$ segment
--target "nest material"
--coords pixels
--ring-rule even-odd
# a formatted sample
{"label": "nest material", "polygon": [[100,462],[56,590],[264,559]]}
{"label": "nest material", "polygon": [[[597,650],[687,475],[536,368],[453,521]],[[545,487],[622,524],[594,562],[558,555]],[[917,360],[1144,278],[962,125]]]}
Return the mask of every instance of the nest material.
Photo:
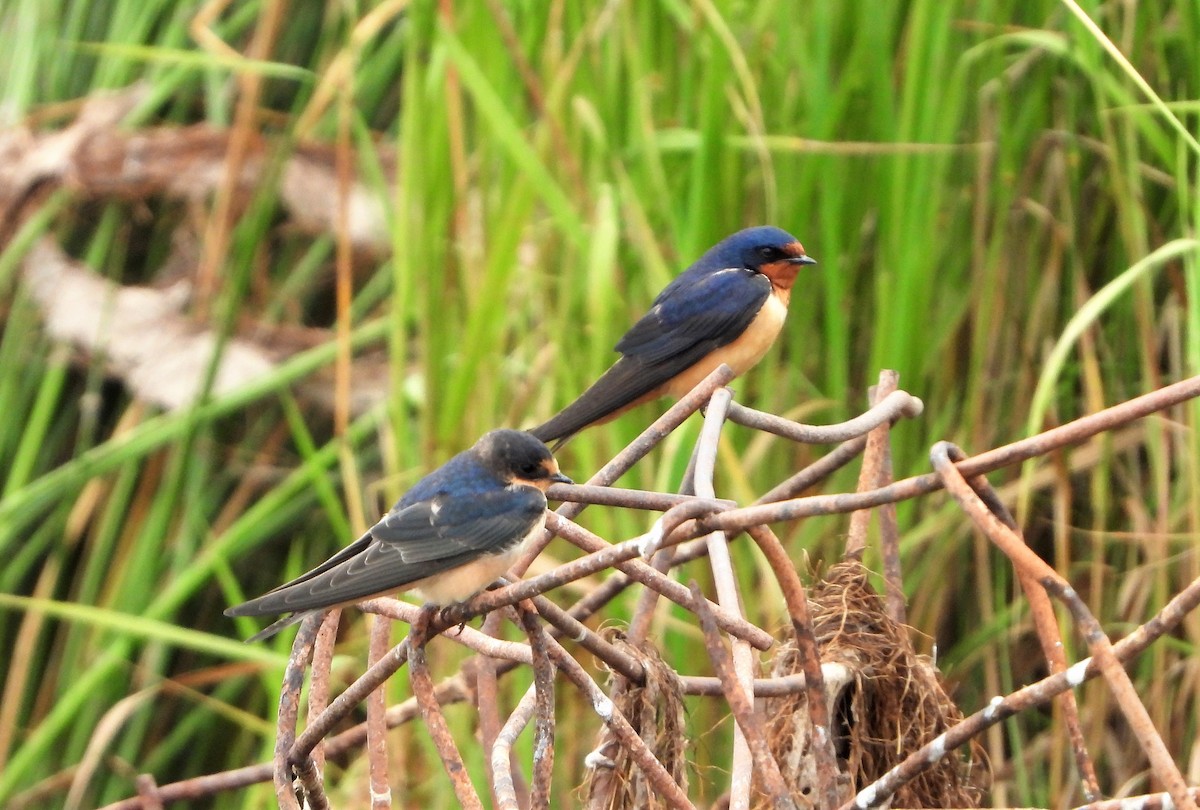
{"label": "nest material", "polygon": [[[962,713],[945,692],[933,662],[913,650],[905,627],[887,616],[883,599],[869,584],[866,568],[849,560],[833,566],[811,591],[809,609],[826,679],[825,687],[839,765],[854,792],[870,784],[912,753],[962,719]],[[896,792],[892,804],[899,807],[978,807],[983,791],[982,751],[975,746],[946,756]],[[805,694],[772,699],[767,705],[768,741],[797,799],[818,795],[810,749],[811,731]],[[776,676],[801,672],[800,660],[793,644],[782,645],[772,664]]]}
{"label": "nest material", "polygon": [[[676,672],[664,662],[658,651],[646,640],[634,646],[620,631],[609,629],[602,633],[612,643],[638,659],[646,674],[645,685],[637,685],[615,673],[610,673],[607,692],[613,696],[614,704],[675,781],[686,791],[687,785],[686,734],[682,684]],[[613,741],[602,731],[599,745],[588,758],[588,778],[585,786],[588,810],[618,810],[668,807],[653,791],[627,749]]]}

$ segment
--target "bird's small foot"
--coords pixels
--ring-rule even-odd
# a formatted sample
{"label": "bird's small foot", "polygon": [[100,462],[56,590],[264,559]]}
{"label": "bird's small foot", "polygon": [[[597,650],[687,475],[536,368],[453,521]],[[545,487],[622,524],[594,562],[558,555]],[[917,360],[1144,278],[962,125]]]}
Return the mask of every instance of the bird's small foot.
{"label": "bird's small foot", "polygon": [[434,609],[439,624],[446,626],[452,626],[457,625],[460,633],[462,627],[466,622],[461,617],[461,613],[457,604],[453,604]]}

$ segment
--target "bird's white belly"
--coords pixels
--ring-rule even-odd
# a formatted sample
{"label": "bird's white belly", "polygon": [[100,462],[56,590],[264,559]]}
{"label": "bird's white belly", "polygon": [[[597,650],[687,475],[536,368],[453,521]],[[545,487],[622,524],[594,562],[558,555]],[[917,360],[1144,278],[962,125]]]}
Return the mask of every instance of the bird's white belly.
{"label": "bird's white belly", "polygon": [[679,398],[688,393],[719,365],[723,363],[729,365],[736,374],[740,375],[759,362],[771,346],[781,330],[787,315],[787,305],[774,290],[749,325],[736,340],[712,352],[691,367],[675,377],[661,392]]}
{"label": "bird's white belly", "polygon": [[439,605],[447,605],[463,601],[480,592],[509,570],[532,541],[540,536],[545,524],[544,511],[543,516],[521,540],[502,552],[484,555],[464,565],[414,582],[408,589],[415,591],[428,602]]}

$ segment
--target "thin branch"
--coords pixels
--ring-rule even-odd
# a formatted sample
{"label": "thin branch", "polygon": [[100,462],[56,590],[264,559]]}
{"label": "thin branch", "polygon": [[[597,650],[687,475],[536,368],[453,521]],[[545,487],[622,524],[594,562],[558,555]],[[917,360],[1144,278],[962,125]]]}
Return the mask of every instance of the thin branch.
{"label": "thin branch", "polygon": [[[308,718],[316,717],[328,706],[330,683],[330,672],[337,632],[340,623],[341,609],[335,608],[325,612],[316,637],[310,669],[312,673],[308,704]],[[323,771],[325,763],[324,746],[319,744],[313,751],[314,765],[319,772]]]}
{"label": "thin branch", "polygon": [[[367,697],[367,743],[366,748],[368,760],[370,797],[372,810],[388,810],[392,803],[391,791],[388,776],[386,709],[386,685],[381,685]],[[368,668],[382,659],[390,646],[391,620],[384,616],[376,616],[371,628],[368,655]]]}
{"label": "thin branch", "polygon": [[555,726],[554,667],[549,657],[547,636],[542,630],[532,604],[528,602],[518,606],[517,611],[522,626],[529,638],[533,656],[535,703],[535,722],[533,764],[533,779],[530,802],[532,810],[547,810],[551,807],[550,795],[553,773]]}
{"label": "thin branch", "polygon": [[502,810],[520,810],[521,806],[516,793],[515,778],[512,762],[512,749],[518,737],[532,718],[536,710],[536,685],[530,685],[526,692],[497,734],[490,755],[490,765],[492,772],[496,806]]}
{"label": "thin branch", "polygon": [[277,716],[277,731],[273,772],[276,798],[280,808],[300,810],[293,788],[293,777],[287,753],[291,748],[296,737],[296,726],[298,719],[300,698],[303,688],[305,671],[312,657],[316,637],[323,618],[319,614],[308,617],[303,621],[295,639],[282,683]]}
{"label": "thin branch", "polygon": [[[475,700],[479,715],[479,737],[482,750],[488,752],[494,751],[501,728],[497,661],[492,656],[480,655],[463,664],[462,673],[475,672]],[[495,805],[500,804],[497,788],[497,774],[507,772],[508,767],[507,760],[498,772],[491,757],[486,757],[485,764],[489,786]],[[494,636],[499,633],[502,620],[501,612],[494,612],[485,617],[481,630],[484,635]]]}
{"label": "thin branch", "polygon": [[[697,496],[715,498],[714,476],[721,431],[732,404],[732,390],[721,387],[712,394],[694,456],[693,483]],[[726,536],[721,532],[712,532],[705,539],[719,606],[737,616],[742,617],[741,599]],[[749,810],[754,766],[766,767],[755,754],[746,735],[746,727],[740,720],[735,727],[731,771],[730,810]],[[741,688],[752,692],[755,667],[752,650],[746,642],[734,639],[732,655],[732,672]],[[701,613],[715,628],[715,622],[699,588],[692,587],[692,596]],[[753,715],[752,702],[749,713]]]}
{"label": "thin branch", "polygon": [[[735,671],[735,662],[722,643],[717,626],[697,584],[693,581],[691,589],[696,598],[706,649],[738,727],[742,732],[748,751],[770,797],[772,806],[781,810],[795,810],[796,806],[779,766],[769,748],[763,723],[755,711],[752,695],[746,693]],[[736,779],[730,789],[730,805],[738,801]]]}
{"label": "thin branch", "polygon": [[758,526],[748,532],[765,556],[781,587],[791,622],[796,651],[803,670],[808,714],[813,733],[812,752],[818,784],[825,806],[834,807],[839,803],[837,761],[834,749],[820,653],[809,616],[807,594],[780,540],[768,526]]}
{"label": "thin branch", "polygon": [[866,434],[878,426],[903,418],[915,418],[921,414],[924,406],[920,399],[902,391],[894,391],[870,409],[859,416],[842,423],[818,426],[806,425],[771,414],[745,407],[735,403],[730,409],[728,417],[730,421],[802,443],[811,444],[841,443]]}
{"label": "thin branch", "polygon": [[438,752],[459,804],[465,810],[483,810],[483,805],[472,783],[436,697],[428,668],[425,652],[431,611],[426,612],[411,628],[409,638],[409,671],[413,692],[425,724]]}

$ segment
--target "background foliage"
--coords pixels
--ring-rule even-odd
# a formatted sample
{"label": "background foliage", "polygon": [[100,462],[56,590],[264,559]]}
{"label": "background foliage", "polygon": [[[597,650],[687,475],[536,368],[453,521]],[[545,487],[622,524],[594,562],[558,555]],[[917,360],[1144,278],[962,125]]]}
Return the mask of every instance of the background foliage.
{"label": "background foliage", "polygon": [[[274,696],[288,641],[250,648],[236,642],[253,628],[221,617],[221,609],[323,559],[422,474],[493,426],[531,426],[568,401],[612,361],[611,345],[669,279],[713,241],[744,225],[770,221],[796,233],[820,263],[796,288],[786,333],[761,366],[736,384],[739,400],[808,421],[834,421],[856,412],[881,367],[926,401],[925,417],[895,432],[897,475],[927,471],[926,447],[944,437],[978,452],[1200,370],[1197,250],[1170,261],[1143,261],[1158,247],[1196,234],[1200,8],[1195,2],[1080,2],[1132,65],[1119,64],[1068,1],[1038,0],[534,2],[290,3],[272,0],[209,5],[211,32],[237,53],[197,45],[195,4],[163,0],[11,0],[0,7],[0,116],[7,125],[63,120],[63,104],[142,81],[149,92],[128,126],[206,123],[261,131],[282,157],[305,141],[353,145],[360,173],[388,198],[391,255],[354,261],[352,305],[335,305],[335,237],[299,234],[284,222],[270,181],[218,242],[210,205],[53,199],[41,225],[74,255],[121,283],[157,283],[174,227],[193,227],[217,273],[192,302],[198,318],[225,331],[244,319],[295,326],[366,325],[390,372],[388,405],[344,427],[289,395],[285,368],[246,395],[162,415],[142,406],[93,359],[74,357],[46,339],[20,277],[20,244],[0,253],[0,554],[0,680],[0,803],[10,807],[62,805],[72,781],[79,807],[132,795],[132,776],[148,770],[162,783],[269,757]],[[1196,407],[1187,407],[1071,453],[995,477],[1019,503],[1030,542],[1072,580],[1112,632],[1141,621],[1199,572]],[[969,708],[1036,676],[1036,645],[1005,565],[937,495],[901,508],[910,617]],[[1066,747],[1046,715],[1015,718],[987,740],[1000,804],[1065,806],[1080,800]],[[1193,623],[1134,667],[1157,724],[1196,784],[1200,625]],[[718,491],[746,500],[815,455],[731,427],[724,441]],[[1103,686],[1082,691],[1087,730],[1108,790],[1142,787],[1144,764],[1123,727],[1111,725]],[[560,460],[581,480],[662,410],[650,406],[573,441]],[[403,802],[448,800],[423,731],[403,729],[392,740],[408,778],[396,795]],[[720,785],[730,723],[701,699],[690,713],[700,783]],[[779,528],[797,557],[820,562],[838,549],[846,521],[825,519]],[[673,490],[685,461],[680,437],[622,483]],[[572,797],[590,735],[560,738],[558,797]],[[613,540],[644,532],[643,518],[595,509],[587,525]],[[663,617],[659,639],[670,661],[695,660],[696,640]],[[361,667],[366,641],[360,621],[344,637],[347,671]],[[267,787],[217,799],[215,807],[271,806]],[[748,609],[761,622],[777,622],[783,605],[769,594]],[[564,727],[591,727],[586,708],[563,704]],[[761,561],[744,548],[740,573],[753,590]],[[362,783],[353,764],[342,789],[348,805]],[[1078,312],[1085,328],[1051,354]],[[457,708],[451,716],[469,736],[471,712]],[[446,650],[434,672],[452,672],[456,653]],[[1097,294],[1132,266],[1126,285]],[[1141,80],[1168,102],[1154,106]]]}

